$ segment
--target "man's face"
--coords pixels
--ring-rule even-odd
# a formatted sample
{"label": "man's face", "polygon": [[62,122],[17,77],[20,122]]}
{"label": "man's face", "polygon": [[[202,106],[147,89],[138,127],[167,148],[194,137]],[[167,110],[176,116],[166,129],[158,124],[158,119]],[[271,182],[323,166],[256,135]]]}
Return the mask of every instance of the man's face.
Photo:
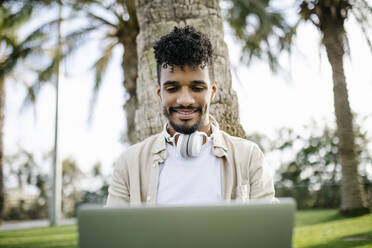
{"label": "man's face", "polygon": [[169,66],[166,68],[162,68],[160,78],[161,81],[157,88],[157,93],[160,97],[162,102],[164,114],[167,118],[171,128],[170,132],[172,136],[175,131],[187,134],[193,133],[197,130],[208,132],[209,130],[209,109],[210,103],[214,96],[217,89],[217,82],[211,82],[208,71],[208,66],[206,66],[202,69],[198,66],[194,68],[188,66],[184,66],[183,70],[177,66]]}

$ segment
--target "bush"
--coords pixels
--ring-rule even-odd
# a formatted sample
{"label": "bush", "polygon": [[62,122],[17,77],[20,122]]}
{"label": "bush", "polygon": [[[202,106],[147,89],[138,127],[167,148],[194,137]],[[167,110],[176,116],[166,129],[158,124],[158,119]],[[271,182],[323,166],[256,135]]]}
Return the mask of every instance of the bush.
{"label": "bush", "polygon": [[[281,187],[276,187],[276,197],[291,197],[296,200],[298,209],[317,208],[339,208],[341,201],[340,185],[332,184],[322,184],[319,190],[310,190],[308,186]],[[372,183],[364,184],[366,195],[367,203],[369,207],[372,207]]]}

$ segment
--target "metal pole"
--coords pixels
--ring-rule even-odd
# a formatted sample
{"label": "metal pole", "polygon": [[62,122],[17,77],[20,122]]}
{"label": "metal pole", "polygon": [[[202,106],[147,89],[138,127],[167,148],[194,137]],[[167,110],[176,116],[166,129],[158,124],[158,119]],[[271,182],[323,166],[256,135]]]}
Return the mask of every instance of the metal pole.
{"label": "metal pole", "polygon": [[63,72],[61,67],[61,63],[59,62],[61,53],[62,45],[61,25],[62,23],[62,3],[59,1],[58,34],[57,56],[58,60],[57,64],[56,95],[55,122],[55,138],[54,147],[53,166],[52,195],[50,213],[50,226],[54,226],[58,225],[61,213],[61,206],[62,184],[62,170],[58,154],[58,128],[59,106],[59,88],[61,77],[63,76]]}

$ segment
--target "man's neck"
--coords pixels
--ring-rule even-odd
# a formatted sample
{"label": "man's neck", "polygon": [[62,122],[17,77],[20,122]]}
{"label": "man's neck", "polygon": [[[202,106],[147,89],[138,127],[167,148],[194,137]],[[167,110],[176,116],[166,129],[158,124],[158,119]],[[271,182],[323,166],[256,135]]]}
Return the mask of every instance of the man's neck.
{"label": "man's neck", "polygon": [[[197,131],[206,133],[208,137],[209,136],[212,134],[212,130],[211,125],[209,122],[208,125],[198,129]],[[172,137],[176,132],[172,126],[168,123],[167,124],[166,129],[168,133],[169,133]]]}
{"label": "man's neck", "polygon": [[[206,133],[208,137],[209,136],[212,134],[212,130],[211,125],[209,122],[208,125],[203,127],[203,128],[198,129],[197,131]],[[176,132],[172,126],[168,123],[166,129],[166,131],[171,135],[169,136],[174,136]],[[178,134],[175,138],[175,143],[176,145],[179,137],[179,135]],[[203,136],[203,144],[207,143],[206,142],[206,138],[207,137]],[[167,143],[171,144],[172,145],[171,143],[167,141]]]}

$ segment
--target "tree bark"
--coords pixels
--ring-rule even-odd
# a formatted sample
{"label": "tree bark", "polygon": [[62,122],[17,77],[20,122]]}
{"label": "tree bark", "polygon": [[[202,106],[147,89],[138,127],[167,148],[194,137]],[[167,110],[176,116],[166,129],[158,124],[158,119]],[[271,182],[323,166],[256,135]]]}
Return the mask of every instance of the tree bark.
{"label": "tree bark", "polygon": [[157,76],[156,71],[156,61],[154,56],[153,45],[160,37],[172,31],[174,26],[182,26],[189,25],[194,26],[197,30],[207,34],[211,41],[214,51],[214,66],[215,78],[219,86],[215,99],[211,105],[211,113],[218,121],[221,129],[235,136],[245,137],[245,133],[240,123],[239,118],[237,98],[236,94],[231,87],[231,78],[229,60],[227,47],[224,41],[223,28],[223,23],[218,0],[136,0],[136,7],[140,30],[137,40],[138,62],[138,71],[137,88],[138,106],[135,117],[137,140],[140,141],[153,134],[160,132],[165,121],[162,114],[161,103],[156,93]]}
{"label": "tree bark", "polygon": [[5,79],[1,77],[0,78],[0,225],[2,224],[3,220],[3,214],[5,202],[4,182],[3,171],[4,154],[3,147],[3,131],[4,123],[5,103],[5,93],[6,95],[5,88]]}
{"label": "tree bark", "polygon": [[139,30],[137,18],[135,8],[135,4],[134,0],[129,0],[122,3],[126,5],[128,12],[130,17],[127,23],[123,28],[119,30],[120,43],[122,44],[124,51],[122,62],[122,69],[124,73],[124,78],[123,85],[126,90],[127,95],[126,102],[123,106],[126,114],[127,132],[126,138],[124,140],[129,142],[130,144],[134,144],[136,142],[135,121],[135,113],[137,106],[136,86],[137,74],[137,47],[136,40]]}
{"label": "tree bark", "polygon": [[345,52],[344,47],[344,38],[345,32],[343,24],[343,20],[338,19],[331,15],[323,15],[322,24],[321,29],[323,33],[323,42],[326,48],[328,59],[332,67],[333,77],[334,104],[337,127],[337,134],[339,141],[338,146],[341,159],[342,172],[341,189],[341,200],[340,213],[347,215],[359,215],[369,212],[366,201],[365,194],[358,171],[358,160],[355,146],[353,124],[353,118],[350,107],[346,82],[343,66],[343,57]]}

